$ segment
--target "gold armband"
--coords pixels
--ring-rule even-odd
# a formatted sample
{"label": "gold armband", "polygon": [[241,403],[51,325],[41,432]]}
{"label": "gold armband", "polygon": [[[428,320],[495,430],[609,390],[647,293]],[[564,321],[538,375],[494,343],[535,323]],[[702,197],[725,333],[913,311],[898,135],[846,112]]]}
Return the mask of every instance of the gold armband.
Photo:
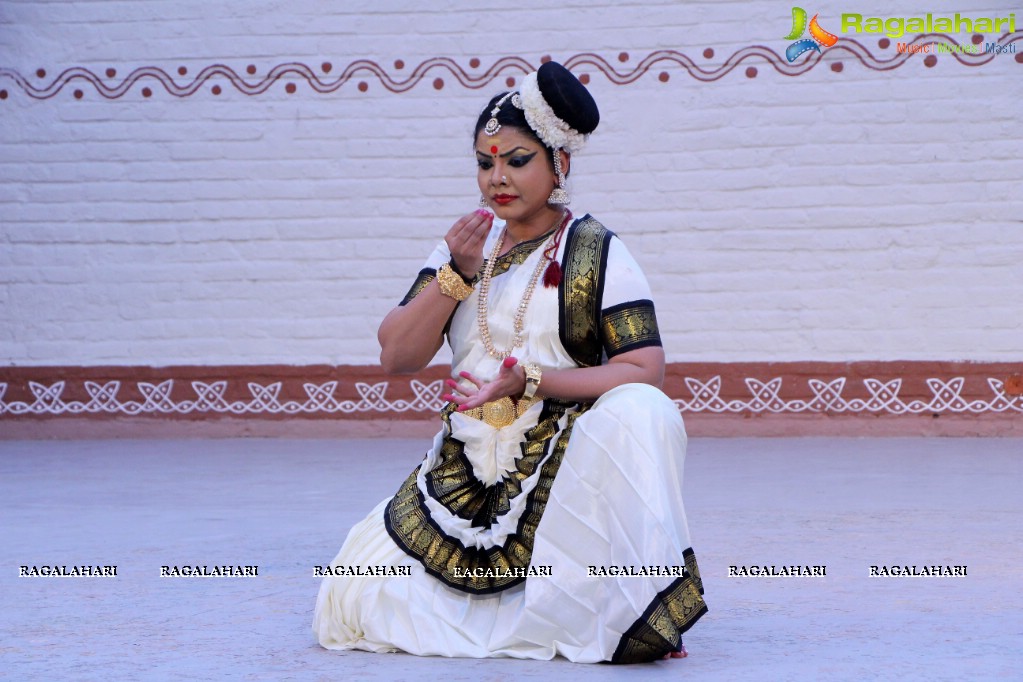
{"label": "gold armband", "polygon": [[446,263],[437,270],[437,280],[442,294],[458,301],[464,301],[472,292],[473,288],[465,283],[462,277],[455,272],[449,264]]}

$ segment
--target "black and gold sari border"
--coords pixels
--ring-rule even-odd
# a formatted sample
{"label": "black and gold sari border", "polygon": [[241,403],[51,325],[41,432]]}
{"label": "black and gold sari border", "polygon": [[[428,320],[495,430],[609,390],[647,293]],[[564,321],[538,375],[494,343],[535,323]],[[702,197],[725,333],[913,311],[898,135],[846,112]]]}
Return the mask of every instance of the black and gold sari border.
{"label": "black and gold sari border", "polygon": [[426,288],[430,283],[436,277],[437,273],[436,269],[430,268],[423,268],[419,273],[416,279],[398,306],[404,306],[412,300]]}
{"label": "black and gold sari border", "polygon": [[[398,547],[421,563],[425,571],[453,589],[473,594],[492,594],[508,589],[523,582],[527,578],[522,574],[530,565],[536,531],[550,496],[550,491],[564,455],[575,419],[581,412],[567,414],[567,424],[554,441],[553,449],[541,468],[538,481],[526,503],[515,532],[510,535],[502,546],[485,549],[464,546],[460,541],[446,534],[432,518],[425,505],[425,500],[417,484],[417,479],[421,466],[416,468],[401,486],[384,511],[385,528]],[[545,448],[552,439],[541,439],[534,443],[527,441],[526,447]]]}
{"label": "black and gold sari border", "polygon": [[441,447],[441,462],[425,476],[428,494],[454,515],[472,522],[473,527],[489,528],[497,522],[499,516],[509,511],[511,502],[521,493],[523,482],[534,474],[538,465],[548,453],[550,440],[558,433],[558,421],[572,403],[547,399],[537,423],[525,436],[526,440],[521,444],[522,454],[515,462],[516,468],[500,481],[488,486],[478,479],[464,451],[464,443],[451,436],[450,416],[455,406],[449,403],[441,413],[447,434]]}
{"label": "black and gold sari border", "polygon": [[673,651],[678,651],[681,645],[681,637],[708,609],[702,597],[703,589],[695,554],[690,547],[682,552],[687,574],[676,579],[656,596],[641,616],[623,635],[610,663],[638,663],[656,660]]}
{"label": "black and gold sari border", "polygon": [[441,446],[440,463],[425,476],[427,494],[456,516],[471,521],[473,526],[489,528],[500,514],[506,513],[510,508],[509,491],[502,480],[488,487],[476,478],[464,450],[464,443],[448,437]]}
{"label": "black and gold sari border", "polygon": [[639,348],[662,345],[653,302],[647,298],[611,306],[603,311],[601,322],[601,334],[604,351],[609,358]]}
{"label": "black and gold sari border", "polygon": [[554,231],[553,229],[536,238],[521,242],[512,247],[508,252],[498,257],[494,264],[493,277],[506,273],[512,265],[521,265],[532,255],[535,250],[547,240]]}
{"label": "black and gold sari border", "polygon": [[575,222],[568,231],[562,264],[563,276],[559,288],[559,334],[563,345],[575,362],[583,367],[600,365],[602,353],[600,322],[600,310],[611,240],[614,234],[591,216],[587,214]]}

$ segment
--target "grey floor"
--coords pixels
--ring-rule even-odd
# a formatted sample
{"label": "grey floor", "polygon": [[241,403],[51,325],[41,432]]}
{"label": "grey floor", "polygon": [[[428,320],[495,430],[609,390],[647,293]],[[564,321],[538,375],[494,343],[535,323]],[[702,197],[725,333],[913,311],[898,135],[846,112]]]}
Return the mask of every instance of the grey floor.
{"label": "grey floor", "polygon": [[[692,439],[685,480],[687,512],[711,611],[685,636],[690,658],[636,666],[578,665],[560,659],[549,662],[421,658],[400,654],[337,653],[318,648],[308,630],[318,584],[311,567],[331,561],[350,526],[395,488],[420,458],[423,440],[162,440],[0,441],[0,679],[136,680],[237,679],[250,680],[620,680],[1021,679],[1023,668],[1023,439],[812,438],[808,439]],[[170,579],[157,577],[163,564],[258,564],[258,579]],[[19,565],[117,564],[116,579],[18,578]],[[825,578],[728,578],[729,564],[825,564]],[[869,578],[871,564],[966,564],[966,578]]]}

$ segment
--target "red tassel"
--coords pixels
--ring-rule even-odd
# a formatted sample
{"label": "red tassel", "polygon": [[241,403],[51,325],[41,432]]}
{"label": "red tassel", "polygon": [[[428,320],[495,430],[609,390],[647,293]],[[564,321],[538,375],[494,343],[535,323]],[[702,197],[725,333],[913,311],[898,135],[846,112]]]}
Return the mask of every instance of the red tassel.
{"label": "red tassel", "polygon": [[550,261],[545,271],[543,279],[544,288],[554,288],[559,286],[562,280],[562,269],[556,259],[557,252],[560,246],[561,239],[566,226],[569,222],[572,216],[571,211],[566,210],[564,217],[556,233],[553,241],[545,250],[543,256]]}
{"label": "red tassel", "polygon": [[562,271],[560,265],[557,261],[551,261],[545,271],[543,279],[544,286],[548,288],[554,288],[559,286],[562,280]]}

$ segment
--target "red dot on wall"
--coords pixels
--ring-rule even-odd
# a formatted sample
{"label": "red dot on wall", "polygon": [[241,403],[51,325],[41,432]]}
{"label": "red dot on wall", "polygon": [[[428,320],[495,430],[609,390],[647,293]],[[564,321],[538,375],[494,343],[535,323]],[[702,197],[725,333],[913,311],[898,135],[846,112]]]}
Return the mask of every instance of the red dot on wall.
{"label": "red dot on wall", "polygon": [[836,62],[832,64],[831,65],[831,70],[836,73],[838,73],[842,72],[843,68],[844,68],[842,63],[840,62]]}
{"label": "red dot on wall", "polygon": [[890,45],[890,40],[887,38],[883,38],[878,41],[878,46],[882,49],[887,49]]}
{"label": "red dot on wall", "polygon": [[403,60],[399,59],[394,61],[394,65],[395,69],[403,69],[405,65]]}
{"label": "red dot on wall", "polygon": [[288,83],[285,87],[286,92],[290,94],[294,94],[296,92],[297,88],[295,83]]}
{"label": "red dot on wall", "polygon": [[79,90],[75,90],[73,94],[76,99],[80,99],[82,98],[84,94],[82,90],[78,89]]}
{"label": "red dot on wall", "polygon": [[514,77],[508,77],[505,82],[507,87],[514,87],[516,83],[516,81]]}
{"label": "red dot on wall", "polygon": [[0,90],[0,100],[6,100],[8,96],[8,92],[5,90]]}
{"label": "red dot on wall", "polygon": [[628,61],[629,59],[629,55],[628,53],[623,51],[618,54],[618,60],[623,63]]}
{"label": "red dot on wall", "polygon": [[440,90],[444,87],[444,83],[443,79],[439,78],[435,78],[433,82],[433,86],[436,90]]}
{"label": "red dot on wall", "polygon": [[358,86],[357,86],[359,91],[362,92],[366,92],[368,89],[368,83],[364,82],[359,82]]}
{"label": "red dot on wall", "polygon": [[747,78],[751,78],[751,79],[756,77],[758,72],[756,68],[751,66],[745,70],[745,74]]}
{"label": "red dot on wall", "polygon": [[39,68],[36,73],[37,77],[39,78],[43,78],[47,75],[45,69]]}
{"label": "red dot on wall", "polygon": [[112,78],[116,76],[116,70],[113,68],[107,68],[105,73],[108,78]]}
{"label": "red dot on wall", "polygon": [[215,95],[220,95],[222,91],[220,86],[218,85],[214,85],[211,89],[212,94]]}
{"label": "red dot on wall", "polygon": [[248,65],[246,69],[247,73],[251,75],[256,73],[256,69],[255,65]]}
{"label": "red dot on wall", "polygon": [[188,70],[185,66],[180,66],[177,71],[179,75],[184,76],[187,74]]}
{"label": "red dot on wall", "polygon": [[972,40],[973,44],[977,45],[981,43],[984,39],[983,35],[979,34],[975,34],[972,36]]}
{"label": "red dot on wall", "polygon": [[540,62],[542,63],[546,63],[552,61],[552,57],[549,55],[545,55],[541,57]]}
{"label": "red dot on wall", "polygon": [[478,58],[474,58],[470,59],[469,64],[471,68],[477,68],[479,67],[481,62]]}
{"label": "red dot on wall", "polygon": [[662,82],[668,82],[670,78],[669,74],[666,72],[662,71],[658,76],[659,81]]}
{"label": "red dot on wall", "polygon": [[713,49],[708,47],[703,52],[703,54],[704,58],[709,59],[713,58],[714,54],[715,54]]}
{"label": "red dot on wall", "polygon": [[1015,61],[1018,63],[1023,64],[1023,53],[1022,53],[1015,55]]}
{"label": "red dot on wall", "polygon": [[151,97],[152,93],[151,89],[148,87],[144,87],[141,92],[143,96],[143,97],[147,98]]}
{"label": "red dot on wall", "polygon": [[926,67],[930,68],[934,66],[937,62],[937,58],[933,55],[929,55],[924,59],[924,63]]}
{"label": "red dot on wall", "polygon": [[589,84],[590,80],[590,78],[589,74],[583,74],[579,76],[579,80],[583,85]]}

